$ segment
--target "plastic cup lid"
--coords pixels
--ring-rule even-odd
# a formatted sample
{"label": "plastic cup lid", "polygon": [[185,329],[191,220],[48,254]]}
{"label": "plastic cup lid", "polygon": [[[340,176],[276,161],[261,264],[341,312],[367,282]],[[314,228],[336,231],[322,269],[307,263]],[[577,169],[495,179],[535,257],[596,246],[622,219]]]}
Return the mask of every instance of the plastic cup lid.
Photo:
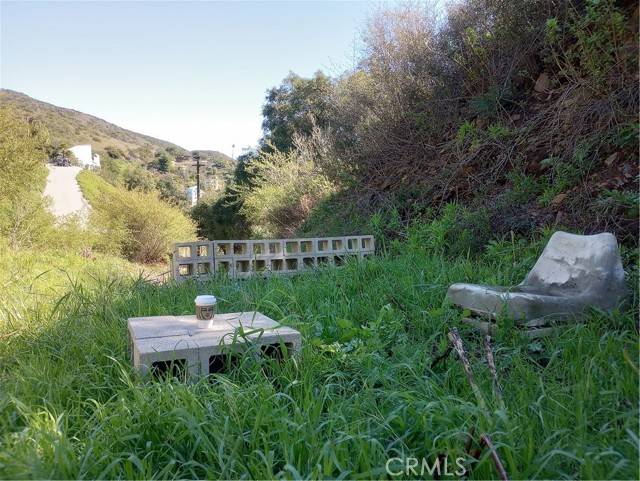
{"label": "plastic cup lid", "polygon": [[195,304],[198,305],[211,305],[216,304],[217,300],[215,296],[211,295],[200,295],[195,298]]}

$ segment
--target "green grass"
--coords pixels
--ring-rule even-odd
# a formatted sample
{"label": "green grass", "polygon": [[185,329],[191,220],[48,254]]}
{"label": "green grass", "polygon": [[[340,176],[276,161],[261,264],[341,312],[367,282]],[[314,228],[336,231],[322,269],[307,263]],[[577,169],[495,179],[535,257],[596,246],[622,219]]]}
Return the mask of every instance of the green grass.
{"label": "green grass", "polygon": [[[502,408],[492,395],[491,378],[483,359],[480,338],[460,326],[478,382],[488,403],[490,414],[486,417],[478,407],[455,356],[431,370],[433,357],[444,348],[447,329],[459,325],[460,313],[442,304],[449,283],[465,281],[516,284],[538,256],[541,245],[515,249],[512,245],[493,244],[489,256],[451,260],[415,248],[337,270],[328,269],[296,277],[236,282],[220,279],[204,284],[153,286],[113,266],[107,273],[101,264],[87,267],[79,260],[64,262],[82,274],[72,275],[64,288],[64,275],[35,281],[40,290],[55,293],[37,303],[2,303],[0,336],[0,478],[388,478],[383,468],[389,457],[433,458],[438,454],[463,455],[465,434],[474,424],[490,434],[511,478],[638,478],[638,351],[637,308],[613,315],[593,314],[584,322],[546,339],[531,343],[505,326],[494,339],[494,347],[505,404]],[[220,299],[220,312],[256,309],[302,331],[305,345],[299,356],[280,365],[246,358],[237,370],[192,384],[142,379],[132,370],[126,352],[126,319],[131,316],[191,313],[195,294],[213,291]],[[496,474],[486,454],[473,470],[472,479],[494,478]],[[24,266],[22,284],[27,286],[42,267]],[[12,253],[4,253],[3,266],[12,263]]]}

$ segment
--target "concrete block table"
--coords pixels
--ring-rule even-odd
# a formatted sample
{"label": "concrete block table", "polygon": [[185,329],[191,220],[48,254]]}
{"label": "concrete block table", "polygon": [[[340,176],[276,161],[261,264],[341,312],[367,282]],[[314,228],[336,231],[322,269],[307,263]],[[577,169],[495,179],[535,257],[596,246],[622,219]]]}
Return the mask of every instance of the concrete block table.
{"label": "concrete block table", "polygon": [[[256,351],[268,356],[282,357],[282,344],[291,356],[301,348],[301,336],[299,332],[287,326],[283,326],[259,312],[252,311],[238,313],[216,314],[210,329],[199,329],[194,315],[141,317],[128,319],[129,346],[134,367],[144,374],[153,371],[164,373],[170,370],[174,374],[184,373],[187,377],[192,378],[222,371],[229,363],[233,364],[247,347],[247,341],[260,347]],[[245,335],[240,335],[241,327]]]}

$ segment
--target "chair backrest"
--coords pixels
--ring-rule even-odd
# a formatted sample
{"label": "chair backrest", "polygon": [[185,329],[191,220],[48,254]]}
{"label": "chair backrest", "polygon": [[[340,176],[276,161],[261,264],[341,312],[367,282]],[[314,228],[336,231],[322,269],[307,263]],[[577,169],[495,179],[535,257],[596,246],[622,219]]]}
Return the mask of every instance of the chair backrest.
{"label": "chair backrest", "polygon": [[593,235],[578,235],[559,231],[553,234],[540,257],[520,286],[527,287],[553,295],[571,294],[576,295],[586,295],[604,298],[613,294],[616,299],[610,300],[616,302],[618,297],[623,296],[626,290],[623,269],[616,239],[612,233],[604,233]]}

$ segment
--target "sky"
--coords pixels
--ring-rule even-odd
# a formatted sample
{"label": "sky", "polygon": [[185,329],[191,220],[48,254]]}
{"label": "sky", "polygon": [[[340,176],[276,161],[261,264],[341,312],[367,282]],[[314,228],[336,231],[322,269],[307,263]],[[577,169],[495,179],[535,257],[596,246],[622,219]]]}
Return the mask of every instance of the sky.
{"label": "sky", "polygon": [[278,84],[291,71],[303,76],[311,76],[318,68],[333,76],[353,66],[355,49],[367,20],[382,4],[367,2],[71,2],[2,2],[0,6],[0,86],[21,92],[40,100],[100,117],[121,127],[170,141],[188,149],[213,149],[238,156],[244,148],[255,145],[261,134],[261,109],[267,89]]}

